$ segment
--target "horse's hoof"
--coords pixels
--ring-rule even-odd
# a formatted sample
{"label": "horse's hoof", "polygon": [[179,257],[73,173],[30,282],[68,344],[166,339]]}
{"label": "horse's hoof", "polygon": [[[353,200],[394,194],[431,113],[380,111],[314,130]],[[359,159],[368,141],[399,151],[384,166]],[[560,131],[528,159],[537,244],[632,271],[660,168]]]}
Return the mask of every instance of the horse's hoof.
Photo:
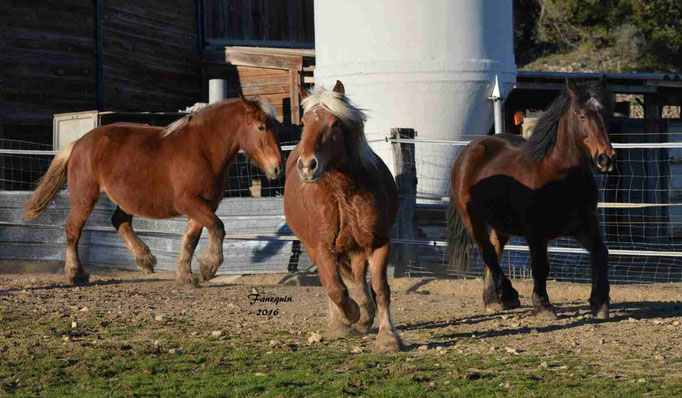
{"label": "horse's hoof", "polygon": [[198,259],[199,265],[199,272],[200,276],[203,281],[207,281],[216,276],[217,270],[221,264],[223,260],[222,258],[206,252],[205,252],[200,255]]}
{"label": "horse's hoof", "polygon": [[198,287],[198,282],[196,276],[192,274],[181,274],[176,276],[176,284],[180,287]]}
{"label": "horse's hoof", "polygon": [[502,303],[498,301],[494,301],[492,302],[484,302],[485,310],[490,313],[499,312],[504,310],[505,309]]}
{"label": "horse's hoof", "polygon": [[330,325],[325,333],[325,337],[328,339],[336,339],[345,338],[350,336],[356,333],[351,326],[345,325],[339,322],[337,322],[332,325]]}
{"label": "horse's hoof", "polygon": [[521,306],[520,301],[518,298],[514,298],[516,299],[512,299],[504,301],[503,300],[502,306],[504,310],[509,310],[518,308]]}
{"label": "horse's hoof", "polygon": [[83,285],[89,283],[90,274],[84,271],[81,272],[74,275],[71,275],[67,276],[67,283],[71,285]]}
{"label": "horse's hoof", "polygon": [[214,278],[216,273],[216,271],[200,269],[200,277],[202,281],[208,281]]}
{"label": "horse's hoof", "polygon": [[154,272],[154,268],[157,263],[156,257],[152,254],[148,254],[140,257],[136,259],[136,265],[138,269],[142,272],[146,274],[150,274]]}
{"label": "horse's hoof", "polygon": [[375,314],[373,311],[369,311],[364,307],[360,306],[360,311],[361,315],[355,326],[358,332],[365,334],[369,332],[374,322],[374,318]]}
{"label": "horse's hoof", "polygon": [[547,308],[547,306],[543,306],[534,308],[533,312],[536,317],[542,319],[550,320],[554,320],[558,319],[558,317],[554,309],[550,304]]}
{"label": "horse's hoof", "polygon": [[355,326],[358,332],[362,334],[366,334],[370,332],[371,329],[373,324],[373,320],[365,322],[364,323],[362,320],[355,324]]}
{"label": "horse's hoof", "polygon": [[604,320],[609,318],[609,304],[607,303],[603,303],[599,306],[592,306],[591,309],[593,314],[596,318]]}
{"label": "horse's hoof", "polygon": [[386,353],[400,352],[403,348],[403,344],[399,336],[393,332],[380,332],[378,333],[374,351],[381,354]]}

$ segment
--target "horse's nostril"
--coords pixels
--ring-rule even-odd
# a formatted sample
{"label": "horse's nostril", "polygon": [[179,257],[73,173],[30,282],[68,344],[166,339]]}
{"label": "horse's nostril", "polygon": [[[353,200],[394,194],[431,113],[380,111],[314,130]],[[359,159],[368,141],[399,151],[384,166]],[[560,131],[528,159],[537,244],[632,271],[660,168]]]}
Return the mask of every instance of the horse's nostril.
{"label": "horse's nostril", "polygon": [[276,176],[280,175],[280,166],[275,166],[274,171],[275,175],[278,175]]}
{"label": "horse's nostril", "polygon": [[316,170],[318,165],[316,158],[313,158],[310,162],[310,166],[309,166],[312,171]]}

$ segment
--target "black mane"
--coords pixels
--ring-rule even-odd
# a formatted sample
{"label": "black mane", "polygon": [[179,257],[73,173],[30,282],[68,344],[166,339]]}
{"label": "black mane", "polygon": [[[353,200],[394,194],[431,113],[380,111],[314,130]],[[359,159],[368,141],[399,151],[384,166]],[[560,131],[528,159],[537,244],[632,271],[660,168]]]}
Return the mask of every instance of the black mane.
{"label": "black mane", "polygon": [[[560,94],[545,111],[538,121],[524,149],[525,156],[532,161],[538,161],[549,155],[555,145],[559,120],[569,108],[571,103],[571,99],[566,88]],[[579,89],[578,103],[581,107],[592,97],[604,106],[605,116],[612,113],[614,102],[613,93],[600,81],[595,82],[580,84]]]}

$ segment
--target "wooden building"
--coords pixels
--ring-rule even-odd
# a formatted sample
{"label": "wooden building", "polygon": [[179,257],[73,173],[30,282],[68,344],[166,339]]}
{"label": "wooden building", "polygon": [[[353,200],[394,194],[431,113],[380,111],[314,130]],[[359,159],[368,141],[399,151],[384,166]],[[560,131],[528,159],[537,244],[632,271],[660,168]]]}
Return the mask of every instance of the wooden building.
{"label": "wooden building", "polygon": [[200,45],[197,34],[198,18],[195,1],[177,1],[145,0],[134,2],[115,0],[78,1],[72,0],[30,2],[15,0],[5,0],[0,18],[3,27],[0,57],[2,88],[0,96],[0,137],[48,143],[52,141],[52,118],[55,113],[91,110],[126,111],[176,111],[201,99],[201,82]]}
{"label": "wooden building", "polygon": [[47,143],[51,143],[53,114],[91,110],[141,112],[173,112],[207,99],[207,82],[211,77],[228,79],[231,95],[262,96],[271,101],[285,122],[297,122],[299,113],[297,87],[314,52],[313,0],[141,0],[133,2],[121,0],[77,1],[73,0],[30,2],[15,0],[4,0],[0,17],[1,31],[0,72],[0,137]]}

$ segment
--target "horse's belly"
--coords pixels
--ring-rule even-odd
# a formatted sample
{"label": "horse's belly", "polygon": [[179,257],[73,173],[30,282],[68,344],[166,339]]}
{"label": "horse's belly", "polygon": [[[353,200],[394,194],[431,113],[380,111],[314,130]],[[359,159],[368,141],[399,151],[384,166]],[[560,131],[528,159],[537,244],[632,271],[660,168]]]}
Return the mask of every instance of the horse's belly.
{"label": "horse's belly", "polygon": [[483,180],[471,187],[471,199],[469,205],[469,211],[495,229],[510,235],[521,236],[526,236],[531,233],[538,233],[548,237],[554,237],[572,234],[582,226],[594,207],[592,200],[593,195],[590,189],[564,184],[549,185],[537,190],[530,189],[511,177],[500,175],[496,175]]}
{"label": "horse's belly", "polygon": [[493,228],[511,235],[523,236],[527,233],[529,206],[533,199],[533,191],[527,188],[510,177],[499,175],[484,179],[471,187],[471,196],[468,206],[468,211],[476,218],[482,220]]}
{"label": "horse's belly", "polygon": [[172,200],[172,194],[163,194],[158,191],[153,195],[144,192],[147,191],[138,191],[131,187],[109,188],[105,186],[103,190],[115,204],[128,214],[147,218],[158,219],[163,219],[177,216],[179,215],[175,209]]}

